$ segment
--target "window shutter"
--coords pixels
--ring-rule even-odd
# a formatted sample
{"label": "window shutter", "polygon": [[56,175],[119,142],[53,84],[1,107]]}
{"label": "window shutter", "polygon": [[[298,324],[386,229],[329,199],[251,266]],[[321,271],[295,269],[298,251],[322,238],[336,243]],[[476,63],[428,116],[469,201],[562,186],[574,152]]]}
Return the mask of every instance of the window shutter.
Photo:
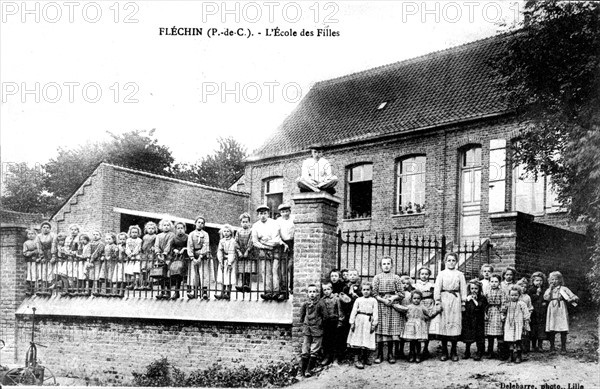
{"label": "window shutter", "polygon": [[489,173],[489,213],[500,212],[504,212],[506,208],[505,194],[506,194],[506,139],[491,139],[490,144]]}

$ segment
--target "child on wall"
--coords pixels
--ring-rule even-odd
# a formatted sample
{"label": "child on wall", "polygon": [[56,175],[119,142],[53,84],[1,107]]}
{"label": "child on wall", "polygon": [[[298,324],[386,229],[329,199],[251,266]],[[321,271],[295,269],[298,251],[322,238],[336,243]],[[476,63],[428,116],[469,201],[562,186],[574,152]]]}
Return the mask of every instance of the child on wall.
{"label": "child on wall", "polygon": [[521,288],[516,285],[512,285],[509,290],[508,301],[503,310],[502,317],[504,321],[504,339],[506,346],[510,351],[511,362],[522,363],[522,351],[521,344],[522,334],[525,326],[525,322],[528,321],[530,316],[529,311],[525,303],[519,300],[521,293]]}
{"label": "child on wall", "polygon": [[[196,229],[188,235],[187,253],[190,262],[188,286],[190,290],[186,296],[190,299],[194,299],[197,297],[207,300],[209,299],[208,290],[211,279],[211,273],[213,269],[210,258],[210,245],[209,236],[204,229],[206,221],[203,217],[199,216],[194,221]],[[200,287],[202,292],[198,294]]]}
{"label": "child on wall", "polygon": [[76,256],[79,250],[79,237],[80,229],[79,225],[75,224],[71,224],[69,227],[69,233],[66,239],[65,244],[67,256],[66,267],[67,276],[69,280],[69,289],[63,292],[63,296],[68,296],[73,293],[75,288],[77,284],[77,269]]}
{"label": "child on wall", "polygon": [[88,288],[94,293],[99,293],[99,288],[98,284],[100,276],[101,262],[100,260],[103,254],[104,250],[104,243],[100,231],[96,230],[92,232],[92,240],[90,244],[91,255],[88,266]]}
{"label": "child on wall", "polygon": [[435,303],[439,303],[442,310],[440,315],[436,316],[432,321],[430,327],[430,332],[437,335],[442,342],[442,355],[440,359],[445,362],[448,358],[448,352],[447,348],[448,342],[451,342],[451,352],[450,356],[453,361],[458,361],[457,346],[457,342],[460,337],[462,329],[462,312],[466,298],[466,283],[463,273],[456,269],[458,262],[458,255],[455,253],[447,253],[445,259],[446,268],[439,273],[436,279],[434,293]]}
{"label": "child on wall", "polygon": [[[350,292],[357,296],[359,295],[354,302],[351,312],[349,316],[350,330],[347,337],[347,343],[349,347],[355,350],[354,362],[357,368],[363,369],[365,365],[371,365],[369,354],[376,348],[375,336],[375,331],[379,323],[378,316],[379,310],[377,301],[371,295],[372,291],[372,287],[370,283],[365,283],[361,285],[361,290]],[[349,279],[353,271],[349,271]]]}
{"label": "child on wall", "polygon": [[467,359],[471,356],[470,350],[472,343],[475,343],[477,348],[474,360],[480,361],[485,350],[485,314],[487,306],[487,300],[482,293],[482,286],[480,281],[474,279],[468,282],[467,288],[468,292],[465,304],[465,312],[463,313],[462,330],[462,340],[465,344],[465,353],[464,358]]}
{"label": "child on wall", "polygon": [[78,273],[77,290],[77,296],[85,296],[91,294],[91,292],[88,287],[88,276],[91,264],[90,262],[91,258],[91,241],[90,237],[86,234],[81,234],[79,238],[80,246],[79,244],[80,249],[77,256],[78,262],[78,268],[77,275]]}
{"label": "child on wall", "polygon": [[495,339],[498,339],[498,349],[500,349],[500,342],[503,336],[502,309],[506,302],[506,296],[500,287],[500,276],[497,274],[492,274],[490,278],[490,288],[488,294],[485,295],[488,304],[485,313],[485,335],[488,340],[488,346],[487,353],[490,359],[495,357],[493,352]]}
{"label": "child on wall", "polygon": [[[420,291],[422,294],[422,305],[428,309],[433,312],[435,307],[434,294],[434,283],[430,281],[431,275],[431,269],[423,267],[418,270],[419,279],[416,281],[414,286],[416,290]],[[426,359],[430,357],[430,354],[428,349],[429,341],[429,336],[423,346],[422,358]],[[430,321],[427,321],[427,329],[429,334]]]}
{"label": "child on wall", "polygon": [[342,332],[341,328],[343,325],[344,315],[338,295],[333,294],[332,284],[330,282],[322,284],[323,296],[319,302],[324,305],[323,332],[323,341],[322,343],[324,358],[320,365],[325,366],[339,358],[342,350],[340,347],[343,340],[341,337]]}
{"label": "child on wall", "polygon": [[35,229],[26,229],[27,240],[23,244],[23,248],[22,252],[25,259],[27,265],[26,276],[26,280],[27,288],[26,295],[29,296],[33,295],[35,287],[37,280],[37,262],[39,258],[38,246],[36,240],[37,235]]}
{"label": "child on wall", "polygon": [[128,228],[125,253],[127,257],[127,263],[125,272],[127,277],[127,289],[132,290],[141,286],[141,282],[140,278],[141,272],[141,256],[143,241],[140,237],[141,233],[140,227],[136,225],[133,225]]}
{"label": "child on wall", "polygon": [[531,317],[531,331],[530,336],[532,351],[535,352],[539,352],[543,351],[543,340],[547,339],[546,332],[546,325],[547,303],[544,299],[544,289],[546,286],[546,276],[541,272],[536,272],[531,275],[532,286],[528,289],[528,293],[532,302],[533,310]]}
{"label": "child on wall", "polygon": [[170,296],[167,288],[168,278],[168,268],[172,259],[172,245],[175,235],[172,230],[173,228],[173,224],[170,220],[164,219],[159,222],[159,227],[162,231],[157,236],[155,241],[154,250],[156,254],[156,260],[150,275],[157,281],[160,287],[160,291],[156,296],[157,299],[168,299]]}
{"label": "child on wall", "polygon": [[119,249],[116,243],[118,237],[113,233],[106,233],[104,239],[105,241],[104,252],[101,258],[101,263],[99,283],[100,291],[96,292],[96,296],[110,296],[112,292],[112,273],[114,272],[115,262],[117,261],[119,253]]}
{"label": "child on wall", "polygon": [[562,274],[557,271],[549,273],[549,287],[544,294],[544,298],[548,303],[546,322],[546,329],[550,342],[550,351],[555,351],[555,336],[557,332],[561,334],[561,353],[566,353],[567,336],[569,329],[567,302],[576,307],[579,299],[570,289],[565,286]]}
{"label": "child on wall", "polygon": [[384,344],[387,344],[388,363],[392,364],[396,362],[393,348],[394,342],[400,341],[402,330],[402,324],[404,324],[404,318],[401,313],[393,309],[392,305],[396,302],[401,302],[403,298],[404,294],[401,281],[399,276],[391,272],[392,266],[392,257],[382,257],[380,264],[383,273],[377,274],[373,280],[373,294],[378,303],[378,309],[379,323],[376,334],[377,352],[375,363],[381,363],[383,360],[383,352]]}
{"label": "child on wall", "polygon": [[38,279],[41,279],[41,288],[39,291],[41,295],[48,296],[51,294],[48,288],[48,283],[54,279],[55,269],[55,265],[51,263],[52,257],[52,246],[55,236],[51,231],[51,226],[49,222],[43,222],[41,225],[41,233],[37,235],[36,240],[40,262],[38,268],[39,272]]}
{"label": "child on wall", "polygon": [[247,293],[251,292],[251,277],[253,273],[256,273],[256,261],[254,257],[254,253],[252,241],[251,216],[247,213],[242,213],[239,218],[242,229],[238,230],[235,238],[238,248],[238,260],[240,263],[238,275],[241,285],[236,286],[236,290],[240,292]]}
{"label": "child on wall", "polygon": [[169,267],[170,284],[172,293],[170,297],[173,300],[180,298],[180,291],[183,279],[187,274],[187,265],[186,267],[188,234],[186,234],[186,225],[182,222],[177,222],[175,225],[175,236],[173,240],[173,259]]}
{"label": "child on wall", "polygon": [[325,306],[319,302],[319,292],[316,285],[312,284],[307,287],[307,294],[308,300],[302,304],[300,312],[300,321],[302,325],[303,341],[301,359],[301,372],[304,377],[310,377],[312,374],[312,370],[316,365],[317,359],[322,346],[323,330],[323,319],[325,315]]}
{"label": "child on wall", "polygon": [[140,276],[142,284],[140,290],[151,290],[149,274],[156,258],[155,246],[158,229],[157,224],[151,221],[145,224],[144,229],[145,234],[142,239],[140,270]]}
{"label": "child on wall", "polygon": [[219,299],[229,300],[231,297],[232,283],[237,279],[237,253],[238,249],[236,241],[233,237],[233,230],[231,226],[226,223],[220,231],[222,238],[219,242],[217,253],[218,264],[217,279],[217,288],[221,292],[215,294],[215,299],[221,300]]}
{"label": "child on wall", "polygon": [[124,232],[120,232],[117,237],[118,255],[115,264],[112,275],[112,283],[117,288],[112,290],[112,296],[117,297],[123,297],[124,293],[125,269],[128,258],[126,254],[127,247],[127,243],[128,235]]}
{"label": "child on wall", "polygon": [[58,286],[62,291],[66,291],[69,287],[69,282],[66,269],[67,265],[67,253],[65,243],[67,236],[65,233],[62,232],[57,234],[55,240],[53,244],[52,255],[52,259],[56,264],[56,283],[50,289],[54,289]]}

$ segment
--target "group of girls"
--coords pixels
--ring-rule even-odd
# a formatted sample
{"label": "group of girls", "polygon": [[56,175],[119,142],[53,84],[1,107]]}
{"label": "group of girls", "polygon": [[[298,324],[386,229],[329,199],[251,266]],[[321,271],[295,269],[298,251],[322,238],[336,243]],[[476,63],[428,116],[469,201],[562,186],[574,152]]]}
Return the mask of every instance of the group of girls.
{"label": "group of girls", "polygon": [[[380,264],[382,272],[374,277],[372,284],[361,284],[358,280],[352,284],[361,291],[361,295],[353,300],[354,307],[348,317],[351,328],[347,337],[347,346],[355,350],[355,364],[359,369],[370,363],[371,351],[376,350],[374,363],[381,363],[384,359],[384,349],[387,349],[387,361],[394,364],[397,359],[404,359],[405,344],[409,343],[408,361],[418,363],[430,357],[428,346],[430,340],[439,340],[441,344],[440,361],[458,361],[457,342],[462,341],[465,345],[464,359],[471,359],[471,347],[474,342],[477,349],[472,359],[479,361],[485,355],[489,358],[511,359],[515,363],[521,363],[523,351],[543,351],[543,341],[547,339],[550,343],[550,351],[555,351],[555,334],[561,333],[561,352],[566,352],[568,325],[568,305],[576,306],[579,298],[565,286],[561,273],[556,271],[549,274],[549,286],[544,273],[534,272],[530,278],[531,286],[527,278],[518,279],[515,268],[508,267],[501,276],[494,273],[491,265],[483,265],[480,279],[465,280],[464,274],[458,270],[458,254],[450,253],[445,256],[445,266],[432,283],[430,269],[422,268],[418,270],[419,279],[413,284],[409,276],[392,274],[392,258],[383,257]],[[494,353],[494,341],[498,342],[498,353]],[[488,341],[487,354],[485,350],[486,337]],[[361,312],[372,312],[368,316]]]}

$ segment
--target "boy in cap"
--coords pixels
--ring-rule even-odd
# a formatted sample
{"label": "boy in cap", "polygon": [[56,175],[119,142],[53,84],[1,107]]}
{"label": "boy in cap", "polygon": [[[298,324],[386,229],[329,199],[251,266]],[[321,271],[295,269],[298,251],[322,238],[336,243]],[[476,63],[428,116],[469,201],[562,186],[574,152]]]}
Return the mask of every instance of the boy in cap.
{"label": "boy in cap", "polygon": [[[280,215],[277,219],[280,229],[280,235],[283,242],[288,246],[286,260],[287,263],[284,263],[281,270],[282,290],[288,290],[293,294],[293,258],[294,236],[294,219],[291,213],[291,205],[288,203],[282,203],[278,208]],[[286,280],[286,271],[287,273],[287,283]]]}
{"label": "boy in cap", "polygon": [[335,187],[339,179],[332,172],[331,164],[324,158],[322,158],[322,151],[320,147],[316,146],[310,148],[312,156],[304,161],[302,165],[302,171],[301,176],[296,181],[301,192],[316,192],[325,191],[331,194],[335,194]]}
{"label": "boy in cap", "polygon": [[280,247],[282,244],[287,251],[287,245],[281,240],[279,223],[269,217],[269,207],[265,205],[261,205],[256,209],[259,219],[252,227],[252,241],[253,245],[257,250],[257,257],[259,264],[259,285],[264,287],[265,293],[261,294],[261,298],[265,300],[275,300],[282,301],[286,299],[286,294],[280,292],[279,271]]}

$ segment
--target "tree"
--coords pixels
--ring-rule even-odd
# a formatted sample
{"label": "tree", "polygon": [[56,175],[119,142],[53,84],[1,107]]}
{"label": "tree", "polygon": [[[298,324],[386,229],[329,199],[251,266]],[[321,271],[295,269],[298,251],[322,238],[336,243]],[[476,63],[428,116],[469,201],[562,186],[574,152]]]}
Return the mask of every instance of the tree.
{"label": "tree", "polygon": [[219,145],[219,149],[215,150],[214,154],[202,158],[199,163],[192,165],[176,165],[174,169],[176,177],[181,179],[195,182],[206,185],[222,188],[229,188],[244,172],[244,159],[247,155],[246,148],[241,145],[232,137],[225,138],[219,137],[217,140]]}
{"label": "tree", "polygon": [[109,141],[98,143],[89,142],[71,149],[59,148],[57,157],[51,160],[45,165],[45,169],[48,174],[45,180],[45,189],[63,201],[74,192],[93,171],[100,162],[105,162],[162,175],[172,175],[171,170],[174,159],[168,147],[160,145],[154,137],[154,129],[149,131],[137,130],[118,135],[108,132],[111,137]]}
{"label": "tree", "polygon": [[525,8],[525,18],[520,29],[507,38],[504,52],[496,59],[495,64],[505,86],[507,101],[523,119],[524,133],[515,150],[515,164],[525,164],[529,172],[551,175],[553,183],[563,204],[575,218],[588,222],[592,229],[595,239],[595,247],[592,254],[594,265],[589,277],[593,296],[600,302],[600,179],[600,104],[600,4],[593,2],[565,2],[550,0],[546,1],[527,1]]}
{"label": "tree", "polygon": [[2,199],[2,208],[14,211],[28,213],[41,213],[47,215],[51,209],[59,205],[56,199],[44,190],[44,173],[40,167],[29,168],[26,163],[15,164],[9,165],[5,174],[4,179]]}

